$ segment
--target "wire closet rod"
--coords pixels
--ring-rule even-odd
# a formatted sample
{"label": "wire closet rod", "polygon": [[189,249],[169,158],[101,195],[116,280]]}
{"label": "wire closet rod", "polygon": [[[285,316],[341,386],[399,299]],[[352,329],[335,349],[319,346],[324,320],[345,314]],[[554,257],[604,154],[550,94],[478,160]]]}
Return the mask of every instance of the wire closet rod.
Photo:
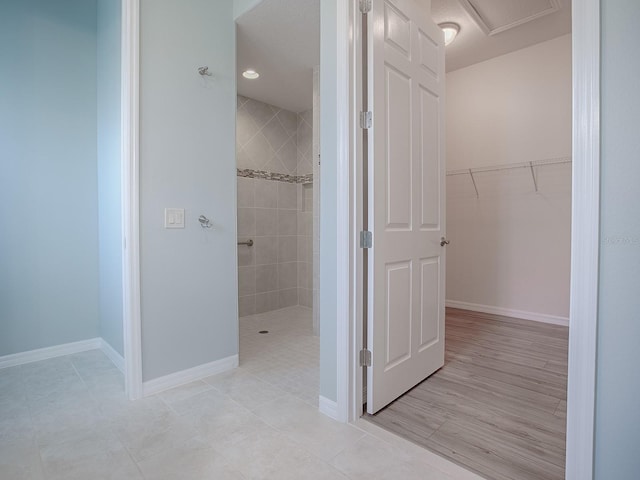
{"label": "wire closet rod", "polygon": [[536,193],[538,190],[538,182],[535,174],[534,167],[538,167],[563,164],[570,164],[572,161],[571,157],[560,157],[562,158],[557,158],[509,164],[463,169],[447,171],[446,176],[466,175],[470,175],[477,198],[479,198],[479,192],[474,175],[480,173],[484,173],[525,168],[530,170],[530,171]]}
{"label": "wire closet rod", "polygon": [[558,158],[510,164],[506,164],[483,167],[469,168],[465,169],[451,170],[446,172],[447,176],[482,173],[506,170],[510,170],[524,168],[530,168],[550,165],[567,164],[572,162],[572,157],[561,157],[563,158]]}

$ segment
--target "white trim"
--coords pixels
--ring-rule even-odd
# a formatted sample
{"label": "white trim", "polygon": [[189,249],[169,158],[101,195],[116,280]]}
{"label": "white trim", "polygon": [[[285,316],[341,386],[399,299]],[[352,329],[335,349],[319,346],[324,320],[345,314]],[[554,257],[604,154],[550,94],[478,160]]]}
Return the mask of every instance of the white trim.
{"label": "white trim", "polygon": [[569,318],[533,312],[524,311],[493,306],[450,300],[445,300],[445,306],[447,307],[498,315],[540,322],[550,324],[565,326],[569,326]]}
{"label": "white trim", "polygon": [[163,391],[213,375],[219,374],[239,366],[239,356],[236,354],[219,360],[181,371],[151,380],[143,383],[143,393],[145,397],[159,393]]}
{"label": "white trim", "polygon": [[111,345],[102,338],[101,337],[99,348],[109,359],[120,371],[124,373],[125,364],[123,356],[118,353]]}
{"label": "white trim", "polygon": [[[354,114],[351,120],[352,148],[351,183],[352,189],[350,210],[352,216],[350,225],[352,234],[351,243],[351,288],[353,304],[351,308],[349,352],[346,367],[351,378],[349,396],[348,421],[354,423],[358,421],[362,414],[362,406],[366,400],[366,385],[364,381],[363,371],[357,360],[357,352],[361,351],[364,345],[363,332],[363,297],[364,284],[361,280],[364,273],[362,251],[356,243],[360,233],[363,229],[364,210],[360,201],[363,197],[363,140],[363,136],[359,127],[359,120]],[[356,20],[362,16],[355,1],[350,13],[353,34],[349,37],[351,54],[350,69],[352,74],[350,103],[352,112],[364,111],[362,95],[358,95],[363,84],[363,51],[361,43],[363,36],[363,22]]]}
{"label": "white trim", "polygon": [[319,397],[319,412],[333,419],[338,421],[342,421],[339,415],[338,406],[337,402],[335,402],[321,395]]}
{"label": "white trim", "polygon": [[121,156],[122,176],[123,286],[123,319],[125,387],[128,397],[132,400],[142,398],[141,308],[140,303],[140,261],[139,228],[139,55],[140,7],[139,0],[122,0],[122,44],[121,127],[122,147]]}
{"label": "white trim", "polygon": [[92,350],[99,349],[103,340],[99,338],[90,339],[54,346],[42,348],[34,350],[7,355],[0,357],[0,369],[2,369],[30,363]]}
{"label": "white trim", "polygon": [[568,370],[567,415],[566,480],[589,480],[593,479],[597,332],[599,257],[600,170],[600,0],[586,0],[572,4],[573,86],[573,153],[571,263],[571,286]]}
{"label": "white trim", "polygon": [[350,33],[350,4],[349,0],[337,0],[337,6],[336,31],[337,29],[336,52],[337,73],[336,78],[336,96],[338,117],[335,122],[337,143],[336,171],[338,175],[337,184],[336,221],[337,253],[336,310],[337,391],[336,414],[333,418],[342,422],[347,422],[349,418],[350,378],[349,360],[351,323],[352,317],[351,311],[352,283],[350,278],[351,244],[351,213],[350,209],[351,193],[350,183],[351,179],[350,132],[351,106],[350,75],[351,65],[350,48],[351,44]]}

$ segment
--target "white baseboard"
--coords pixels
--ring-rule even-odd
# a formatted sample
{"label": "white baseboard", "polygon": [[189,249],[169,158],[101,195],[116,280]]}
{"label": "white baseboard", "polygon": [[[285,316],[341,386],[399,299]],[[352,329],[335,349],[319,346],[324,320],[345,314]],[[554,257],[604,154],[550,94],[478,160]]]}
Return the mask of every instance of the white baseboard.
{"label": "white baseboard", "polygon": [[49,359],[57,357],[64,356],[101,348],[102,338],[91,339],[54,346],[19,353],[7,355],[0,357],[0,369],[16,366],[20,365]]}
{"label": "white baseboard", "polygon": [[565,326],[569,326],[569,318],[558,316],[517,310],[479,304],[450,300],[446,300],[445,305],[448,307],[474,311],[491,314],[506,316],[521,319],[534,321],[551,324]]}
{"label": "white baseboard", "polygon": [[124,360],[123,356],[118,353],[112,346],[103,339],[99,339],[101,340],[100,347],[101,351],[106,355],[119,370],[124,374]]}
{"label": "white baseboard", "polygon": [[335,420],[341,421],[339,419],[337,402],[328,399],[320,394],[319,399],[319,411],[323,414]]}
{"label": "white baseboard", "polygon": [[216,361],[154,379],[143,383],[143,396],[150,396],[175,387],[191,382],[235,368],[239,365],[239,357],[237,354]]}

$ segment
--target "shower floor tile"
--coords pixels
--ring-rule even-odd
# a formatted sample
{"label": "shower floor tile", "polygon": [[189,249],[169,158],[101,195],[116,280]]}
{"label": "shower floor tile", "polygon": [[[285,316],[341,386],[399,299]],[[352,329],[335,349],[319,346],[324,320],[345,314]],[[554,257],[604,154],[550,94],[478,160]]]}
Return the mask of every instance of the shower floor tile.
{"label": "shower floor tile", "polygon": [[319,337],[313,335],[312,320],[312,309],[296,306],[260,314],[240,318],[240,369],[251,373],[264,382],[317,407],[319,392]]}

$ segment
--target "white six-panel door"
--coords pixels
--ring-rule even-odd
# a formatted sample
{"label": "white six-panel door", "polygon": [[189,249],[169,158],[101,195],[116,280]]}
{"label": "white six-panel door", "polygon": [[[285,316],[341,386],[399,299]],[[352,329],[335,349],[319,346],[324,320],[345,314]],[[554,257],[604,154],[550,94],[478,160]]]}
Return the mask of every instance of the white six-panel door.
{"label": "white six-panel door", "polygon": [[432,21],[427,11],[413,0],[374,0],[370,15],[369,75],[373,125],[369,135],[370,196],[369,216],[374,243],[369,255],[369,290],[368,347],[372,353],[372,365],[367,372],[367,412],[375,413],[444,365],[444,295],[445,249],[439,244],[445,233],[444,200],[445,177],[443,116],[444,112],[444,49],[442,32]]}

